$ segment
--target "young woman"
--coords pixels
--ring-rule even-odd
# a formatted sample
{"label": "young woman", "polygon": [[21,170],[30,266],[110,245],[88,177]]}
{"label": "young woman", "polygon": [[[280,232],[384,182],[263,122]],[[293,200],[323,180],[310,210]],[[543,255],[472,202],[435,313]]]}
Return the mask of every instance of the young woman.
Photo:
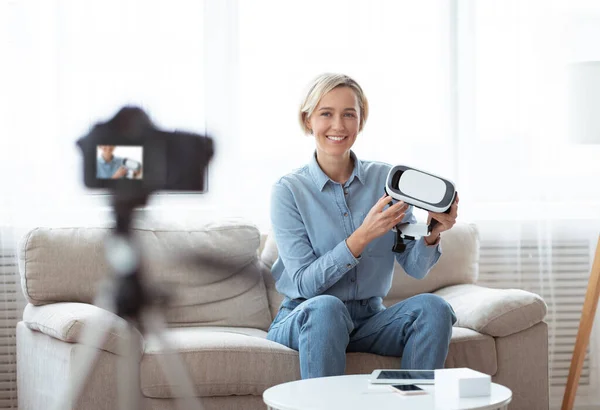
{"label": "young woman", "polygon": [[99,149],[101,152],[97,159],[97,178],[106,179],[119,179],[125,177],[127,170],[122,164],[124,159],[113,155],[116,146],[110,145],[100,145]]}
{"label": "young woman", "polygon": [[122,179],[120,178],[138,179],[142,173],[142,169],[139,169],[130,176],[127,175],[128,171],[126,167],[123,164],[124,158],[113,155],[117,146],[109,145],[100,145],[99,147],[100,154],[97,158],[97,173],[96,177],[102,179]]}
{"label": "young woman", "polygon": [[402,221],[416,222],[411,207],[400,201],[388,207],[391,197],[381,196],[390,165],[378,162],[360,160],[351,149],[368,116],[368,102],[360,86],[349,76],[337,74],[324,74],[315,79],[300,109],[300,124],[305,132],[314,136],[317,149],[307,165],[281,178],[273,187],[271,203],[271,221],[279,256],[272,268],[277,290],[286,297],[268,332],[268,339],[299,351],[302,379],[344,374],[346,352],[369,352],[382,355],[402,357],[401,367],[408,369],[433,369],[443,367],[456,317],[450,305],[441,298],[431,294],[418,295],[386,308],[381,302],[391,287],[394,259],[398,261],[408,274],[416,278],[423,278],[440,257],[440,234],[455,224],[458,200],[452,205],[450,214],[429,213],[439,222],[429,236],[408,243],[405,252],[397,254],[391,251],[396,236],[391,228]]}

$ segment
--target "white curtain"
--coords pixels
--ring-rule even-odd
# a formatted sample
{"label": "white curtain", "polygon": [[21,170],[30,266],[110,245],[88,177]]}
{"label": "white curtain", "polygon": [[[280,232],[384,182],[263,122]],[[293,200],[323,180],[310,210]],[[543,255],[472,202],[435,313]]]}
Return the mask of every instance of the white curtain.
{"label": "white curtain", "polygon": [[[597,2],[580,1],[458,0],[457,5],[457,145],[458,179],[461,192],[461,215],[478,224],[482,234],[480,269],[480,283],[488,286],[521,288],[541,294],[550,308],[545,320],[549,325],[551,403],[555,405],[561,402],[591,266],[591,259],[600,230],[600,160],[600,143],[584,145],[573,143],[573,130],[569,127],[570,95],[569,70],[570,64],[600,60],[600,8]],[[598,339],[594,334],[581,379],[578,404],[598,404],[600,400],[594,388],[598,379]]]}

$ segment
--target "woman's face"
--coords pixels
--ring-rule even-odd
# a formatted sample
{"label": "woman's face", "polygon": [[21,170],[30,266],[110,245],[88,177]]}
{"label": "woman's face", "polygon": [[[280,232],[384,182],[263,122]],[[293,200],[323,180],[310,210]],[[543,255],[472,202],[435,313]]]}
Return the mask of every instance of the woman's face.
{"label": "woman's face", "polygon": [[112,154],[115,149],[115,146],[109,145],[101,145],[99,146],[102,152],[103,156],[109,158]]}
{"label": "woman's face", "polygon": [[318,155],[339,156],[343,156],[348,153],[355,141],[359,131],[360,119],[360,110],[357,97],[354,91],[350,87],[342,86],[334,89],[324,95],[311,115],[307,120],[308,127],[312,130],[316,143]]}

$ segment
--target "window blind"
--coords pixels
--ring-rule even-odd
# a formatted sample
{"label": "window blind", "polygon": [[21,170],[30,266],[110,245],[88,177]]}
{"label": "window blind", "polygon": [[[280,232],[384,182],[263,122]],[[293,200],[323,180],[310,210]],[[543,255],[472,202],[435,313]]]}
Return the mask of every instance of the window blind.
{"label": "window blind", "polygon": [[10,230],[0,228],[0,409],[18,409],[17,396],[16,357],[16,324],[21,318],[25,303],[20,286],[16,250],[12,240]]}
{"label": "window blind", "polygon": [[[481,246],[478,284],[494,288],[518,288],[538,294],[544,299],[548,306],[548,312],[545,320],[549,327],[549,378],[551,402],[559,403],[565,388],[589,277],[592,262],[591,257],[595,245],[586,239],[558,239],[545,244],[535,240],[483,240]],[[585,395],[590,386],[591,354],[588,347],[579,383],[578,394]]]}

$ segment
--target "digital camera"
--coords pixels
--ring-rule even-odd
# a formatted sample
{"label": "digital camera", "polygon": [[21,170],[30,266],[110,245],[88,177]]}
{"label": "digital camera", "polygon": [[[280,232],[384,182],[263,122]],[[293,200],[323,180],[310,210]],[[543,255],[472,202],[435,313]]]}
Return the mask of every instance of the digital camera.
{"label": "digital camera", "polygon": [[186,132],[169,132],[161,130],[154,126],[147,114],[140,107],[122,107],[112,119],[94,125],[89,133],[78,140],[77,144],[83,153],[83,173],[85,187],[125,191],[132,193],[143,192],[147,194],[159,190],[204,192],[206,188],[207,174],[207,166],[214,153],[213,141],[210,137]]}

